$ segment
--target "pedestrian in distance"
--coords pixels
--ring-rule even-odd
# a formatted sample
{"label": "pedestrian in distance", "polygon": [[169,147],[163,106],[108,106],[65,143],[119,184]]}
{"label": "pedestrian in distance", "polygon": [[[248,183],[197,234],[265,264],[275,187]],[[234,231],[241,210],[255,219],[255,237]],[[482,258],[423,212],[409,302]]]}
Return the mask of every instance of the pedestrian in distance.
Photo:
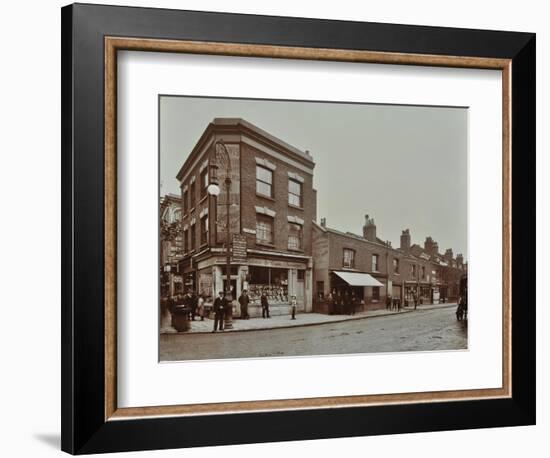
{"label": "pedestrian in distance", "polygon": [[223,331],[224,329],[225,309],[228,302],[224,296],[224,292],[220,290],[219,295],[215,300],[213,307],[215,316],[214,321],[214,328],[212,332],[216,332],[218,329],[219,324],[219,331]]}
{"label": "pedestrian in distance", "polygon": [[350,315],[351,313],[351,296],[348,290],[346,290],[344,294],[344,313]]}
{"label": "pedestrian in distance", "polygon": [[350,314],[353,315],[355,314],[356,305],[357,301],[357,296],[356,298],[355,292],[352,292],[350,302]]}
{"label": "pedestrian in distance", "polygon": [[191,317],[194,322],[195,320],[195,316],[197,315],[198,301],[198,297],[192,290],[190,293],[191,313]]}
{"label": "pedestrian in distance", "polygon": [[270,318],[269,311],[269,304],[267,296],[265,292],[266,291],[263,291],[261,297],[262,317],[263,318]]}
{"label": "pedestrian in distance", "polygon": [[416,294],[417,293],[413,293],[414,309],[415,311],[417,308],[418,302],[418,298]]}
{"label": "pedestrian in distance", "polygon": [[387,295],[386,300],[386,310],[391,311],[392,309],[392,299],[391,295]]}
{"label": "pedestrian in distance", "polygon": [[204,321],[205,313],[204,300],[204,296],[202,292],[200,293],[199,293],[197,301],[197,312],[201,319],[201,321]]}
{"label": "pedestrian in distance", "polygon": [[334,308],[334,298],[332,293],[329,293],[326,300],[327,304],[328,313],[329,315],[333,315],[335,313]]}
{"label": "pedestrian in distance", "polygon": [[296,296],[294,294],[291,299],[291,319],[294,320],[295,320],[297,304]]}
{"label": "pedestrian in distance", "polygon": [[249,301],[249,297],[246,289],[244,289],[241,294],[238,300],[241,308],[241,318],[244,319],[249,319],[248,309]]}

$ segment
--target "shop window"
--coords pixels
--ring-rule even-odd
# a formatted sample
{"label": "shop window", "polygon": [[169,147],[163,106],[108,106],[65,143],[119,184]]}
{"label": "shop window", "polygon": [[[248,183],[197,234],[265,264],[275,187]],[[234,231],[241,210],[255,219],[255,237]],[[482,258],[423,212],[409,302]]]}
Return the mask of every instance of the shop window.
{"label": "shop window", "polygon": [[374,272],[378,272],[379,270],[379,255],[377,254],[373,254],[372,257],[372,271]]}
{"label": "shop window", "polygon": [[372,300],[380,301],[380,287],[376,286],[372,287]]}
{"label": "shop window", "polygon": [[249,266],[249,295],[251,303],[259,305],[262,293],[266,294],[269,304],[283,304],[288,303],[288,269],[253,266]]}
{"label": "shop window", "polygon": [[269,197],[273,197],[273,172],[267,168],[256,165],[256,192],[261,195]]}
{"label": "shop window", "polygon": [[298,207],[302,207],[302,184],[295,180],[289,178],[288,185],[288,204]]}
{"label": "shop window", "polygon": [[288,223],[288,249],[295,250],[302,250],[302,226],[298,224],[294,223]]}
{"label": "shop window", "polygon": [[266,215],[258,214],[256,216],[256,237],[257,243],[264,244],[268,244],[272,245],[274,240],[273,237],[273,228],[274,222],[273,218]]}
{"label": "shop window", "polygon": [[344,249],[343,252],[343,267],[346,268],[355,268],[355,250],[349,249]]}

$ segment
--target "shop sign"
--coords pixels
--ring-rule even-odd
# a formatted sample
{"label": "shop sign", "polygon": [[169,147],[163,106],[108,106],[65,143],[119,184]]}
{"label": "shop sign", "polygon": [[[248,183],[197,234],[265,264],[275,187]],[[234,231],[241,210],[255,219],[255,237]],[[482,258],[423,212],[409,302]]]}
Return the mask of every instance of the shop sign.
{"label": "shop sign", "polygon": [[240,234],[234,234],[232,244],[232,261],[240,263],[246,262],[247,256],[247,242],[246,237]]}

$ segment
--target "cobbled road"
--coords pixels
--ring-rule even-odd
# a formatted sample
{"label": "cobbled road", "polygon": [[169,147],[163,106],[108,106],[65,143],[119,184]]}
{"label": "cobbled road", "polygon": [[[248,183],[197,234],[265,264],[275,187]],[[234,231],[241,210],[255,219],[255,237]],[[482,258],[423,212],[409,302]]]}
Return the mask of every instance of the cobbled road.
{"label": "cobbled road", "polygon": [[455,350],[467,348],[467,322],[457,322],[455,314],[455,307],[429,310],[419,310],[403,314],[291,328],[208,334],[170,334],[160,335],[160,361],[294,356],[386,352]]}

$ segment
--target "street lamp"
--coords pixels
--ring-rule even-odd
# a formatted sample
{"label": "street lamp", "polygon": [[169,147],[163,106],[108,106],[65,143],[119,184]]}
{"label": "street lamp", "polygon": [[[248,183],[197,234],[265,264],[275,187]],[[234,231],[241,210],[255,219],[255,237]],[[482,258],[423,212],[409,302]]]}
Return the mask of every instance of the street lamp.
{"label": "street lamp", "polygon": [[[231,169],[230,155],[222,139],[214,143],[214,155],[210,162],[209,185],[207,189],[208,194],[216,198],[216,208],[218,204],[217,199],[221,191],[218,181],[217,171],[219,167],[218,162],[224,163],[218,160],[219,155],[225,160],[226,166],[226,175],[225,179],[226,197],[225,201],[226,213],[226,272],[227,286],[226,297],[229,296],[231,288],[231,275],[230,268],[231,264],[230,245],[230,214],[229,216],[230,205]],[[232,300],[225,312],[225,329],[232,329]]]}

